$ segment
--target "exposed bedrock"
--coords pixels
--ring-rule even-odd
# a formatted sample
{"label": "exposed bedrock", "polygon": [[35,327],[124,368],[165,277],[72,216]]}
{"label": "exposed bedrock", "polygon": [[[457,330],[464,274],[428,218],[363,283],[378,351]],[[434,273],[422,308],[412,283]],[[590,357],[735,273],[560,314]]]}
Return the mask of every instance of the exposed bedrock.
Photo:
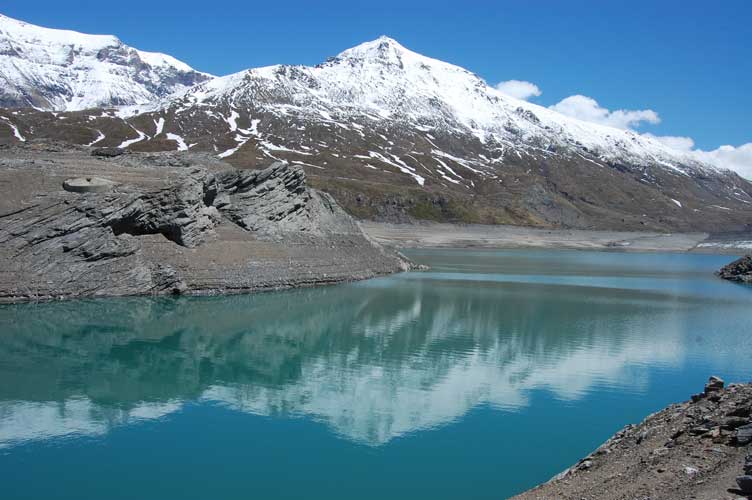
{"label": "exposed bedrock", "polygon": [[[0,300],[7,301],[99,295],[123,295],[157,293],[224,293],[299,286],[359,279],[404,270],[409,266],[406,261],[369,240],[356,224],[329,196],[308,188],[303,169],[279,162],[263,170],[241,171],[215,161],[208,167],[201,167],[201,157],[186,155],[187,161],[176,168],[173,155],[153,155],[123,162],[106,162],[75,152],[59,157],[43,157],[20,150],[20,157],[0,163],[0,181],[12,191],[17,184],[16,193],[0,202],[0,257],[5,264],[0,272]],[[69,192],[53,179],[83,170],[117,183],[110,192]],[[44,175],[45,182],[34,182]]]}
{"label": "exposed bedrock", "polygon": [[285,163],[278,162],[261,171],[234,170],[222,172],[209,181],[207,192],[212,204],[222,210],[230,220],[247,230],[269,234],[294,232],[323,236],[329,233],[360,233],[356,223],[336,203],[330,195],[307,189],[305,173],[301,167],[289,166]]}
{"label": "exposed bedrock", "polygon": [[718,275],[723,279],[745,283],[752,284],[752,255],[747,255],[730,263],[723,267],[718,271]]}

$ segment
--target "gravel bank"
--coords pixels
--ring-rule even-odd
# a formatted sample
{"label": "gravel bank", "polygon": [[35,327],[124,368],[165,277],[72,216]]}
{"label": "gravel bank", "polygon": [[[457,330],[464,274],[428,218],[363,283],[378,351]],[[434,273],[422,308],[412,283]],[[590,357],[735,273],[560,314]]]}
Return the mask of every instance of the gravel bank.
{"label": "gravel bank", "polygon": [[360,223],[365,231],[375,240],[385,245],[408,248],[415,247],[446,247],[461,248],[470,247],[493,248],[556,248],[596,250],[641,251],[697,252],[720,253],[738,255],[750,250],[741,245],[749,244],[750,237],[738,236],[735,240],[721,239],[707,233],[674,233],[555,229],[545,229],[500,225],[496,226],[471,224],[463,225],[440,223],[396,224],[367,221]]}
{"label": "gravel bank", "polygon": [[738,499],[752,497],[752,490],[740,491],[749,476],[752,435],[752,384],[732,384],[724,389],[721,379],[711,377],[703,392],[692,397],[690,401],[672,405],[648,417],[637,425],[628,425],[592,453],[548,482],[513,498],[517,500],[589,499],[610,500],[645,499],[684,500],[688,499],[707,500]]}

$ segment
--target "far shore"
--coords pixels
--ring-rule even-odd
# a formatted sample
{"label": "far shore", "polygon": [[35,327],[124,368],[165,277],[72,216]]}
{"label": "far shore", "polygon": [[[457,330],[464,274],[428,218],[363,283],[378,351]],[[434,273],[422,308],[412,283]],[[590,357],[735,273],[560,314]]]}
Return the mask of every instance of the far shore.
{"label": "far shore", "polygon": [[599,250],[633,252],[689,252],[740,255],[752,252],[752,234],[716,235],[700,232],[686,233],[635,232],[568,229],[548,229],[500,225],[496,226],[472,224],[432,223],[398,224],[367,221],[361,221],[360,225],[371,238],[384,245],[401,248],[487,248],[510,249],[525,248]]}

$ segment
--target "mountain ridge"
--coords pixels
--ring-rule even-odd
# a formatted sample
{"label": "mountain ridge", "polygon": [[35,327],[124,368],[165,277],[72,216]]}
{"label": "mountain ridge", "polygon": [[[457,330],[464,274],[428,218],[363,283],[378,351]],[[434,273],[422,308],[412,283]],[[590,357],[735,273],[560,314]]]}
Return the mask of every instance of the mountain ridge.
{"label": "mountain ridge", "polygon": [[[410,51],[390,37],[382,36],[377,39],[346,50],[316,66],[288,65],[276,65],[250,69],[215,79],[188,90],[167,103],[167,107],[183,99],[192,99],[195,105],[225,97],[235,100],[239,88],[250,79],[265,79],[285,85],[278,76],[286,73],[291,79],[305,77],[333,82],[337,85],[315,105],[333,102],[334,91],[351,100],[345,105],[358,106],[384,118],[398,114],[401,101],[411,89],[449,105],[452,109],[430,109],[427,102],[408,102],[415,106],[405,114],[418,121],[417,125],[431,126],[430,113],[448,114],[484,143],[489,134],[497,134],[496,139],[513,147],[512,139],[527,141],[526,134],[539,133],[531,139],[544,137],[549,142],[598,148],[619,147],[631,156],[641,160],[654,159],[700,168],[716,168],[696,159],[686,152],[673,149],[656,139],[631,131],[584,121],[566,116],[542,106],[508,96],[490,86],[479,76],[463,68]],[[382,66],[405,76],[397,82],[381,80],[377,85],[372,77],[378,76],[369,66]],[[543,121],[546,125],[556,127],[552,134],[542,135],[534,128]],[[405,71],[407,65],[426,70],[426,74]],[[383,83],[393,86],[391,95],[383,90]],[[510,127],[524,135],[516,138]],[[495,108],[501,102],[505,109]]]}
{"label": "mountain ridge", "polygon": [[0,105],[7,107],[35,107],[53,111],[72,111],[103,106],[136,104],[150,102],[187,88],[212,76],[195,70],[186,64],[167,54],[143,51],[130,47],[113,35],[91,35],[69,30],[45,28],[11,18],[0,14],[0,77],[4,82],[0,95]]}
{"label": "mountain ridge", "polygon": [[538,105],[506,96],[466,69],[410,51],[391,38],[384,36],[344,51],[315,66],[272,65],[208,79],[163,98],[129,106],[60,113],[24,109],[0,111],[0,142],[13,143],[36,139],[53,139],[91,146],[104,146],[136,151],[188,150],[211,153],[239,168],[260,168],[279,160],[304,167],[313,185],[332,194],[350,213],[362,218],[391,221],[428,220],[596,229],[709,230],[748,231],[752,214],[752,185],[734,173],[703,162],[687,152],[677,151],[647,135],[578,120]]}

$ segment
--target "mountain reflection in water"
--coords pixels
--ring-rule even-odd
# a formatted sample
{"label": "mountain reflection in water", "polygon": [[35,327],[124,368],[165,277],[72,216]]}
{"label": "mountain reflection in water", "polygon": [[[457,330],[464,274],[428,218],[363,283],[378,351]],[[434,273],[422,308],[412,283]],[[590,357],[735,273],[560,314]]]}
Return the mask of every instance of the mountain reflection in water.
{"label": "mountain reflection in water", "polygon": [[[244,296],[201,298],[132,298],[0,307],[0,321],[4,326],[0,344],[0,447],[73,434],[100,436],[116,426],[144,419],[156,419],[180,410],[186,402],[221,404],[243,412],[279,417],[306,416],[325,423],[341,437],[374,447],[406,434],[443,425],[461,418],[472,408],[484,404],[509,412],[528,406],[530,391],[545,389],[561,400],[577,401],[595,385],[643,391],[645,372],[628,368],[641,365],[673,367],[681,364],[686,356],[688,321],[697,321],[697,309],[727,307],[748,295],[733,300],[623,288],[495,281],[482,278],[446,280],[442,273],[423,273],[328,288]],[[717,316],[703,317],[717,326]]]}

